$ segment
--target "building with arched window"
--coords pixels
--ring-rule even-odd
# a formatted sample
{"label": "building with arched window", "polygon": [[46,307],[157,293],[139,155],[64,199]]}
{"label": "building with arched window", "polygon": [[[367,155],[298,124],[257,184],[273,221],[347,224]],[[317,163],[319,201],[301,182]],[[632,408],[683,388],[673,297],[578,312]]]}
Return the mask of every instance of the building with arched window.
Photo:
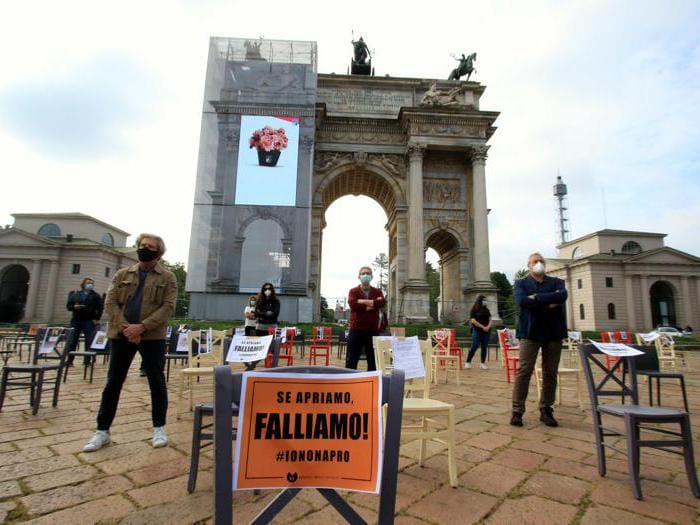
{"label": "building with arched window", "polygon": [[0,230],[0,322],[29,322],[62,323],[70,320],[70,313],[66,308],[66,300],[70,291],[77,289],[84,278],[89,277],[95,281],[95,290],[101,294],[105,293],[116,270],[137,263],[135,248],[125,246],[129,233],[90,216],[78,213],[38,214],[13,214],[14,225]]}
{"label": "building with arched window", "polygon": [[559,258],[547,260],[548,274],[565,280],[569,295],[567,315],[569,328],[577,330],[624,330],[647,331],[661,325],[700,327],[700,258],[664,245],[664,233],[655,233],[604,229],[559,245]]}

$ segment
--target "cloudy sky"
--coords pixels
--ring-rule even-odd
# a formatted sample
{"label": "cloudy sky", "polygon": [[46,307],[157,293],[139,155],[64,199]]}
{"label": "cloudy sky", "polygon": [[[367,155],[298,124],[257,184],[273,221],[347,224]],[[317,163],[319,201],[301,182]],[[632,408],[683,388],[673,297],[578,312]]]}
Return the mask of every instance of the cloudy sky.
{"label": "cloudy sky", "polygon": [[[265,3],[229,1],[30,1],[5,3],[0,23],[0,173],[2,177],[0,224],[11,224],[11,212],[83,211],[133,233],[148,231],[162,232],[169,246],[168,260],[187,261],[208,36],[258,37],[317,41],[320,73],[345,72],[349,60],[351,31],[363,35],[373,51],[377,75],[444,79],[454,65],[450,53],[478,52],[476,80],[487,86],[481,109],[501,111],[487,164],[488,203],[490,208],[491,267],[512,276],[533,249],[556,255],[552,187],[559,172],[568,185],[572,237],[606,227],[666,232],[668,246],[700,255],[700,238],[696,231],[700,217],[700,3],[696,1],[460,1],[435,3],[304,1]],[[386,249],[385,216],[379,205],[362,198],[344,197],[328,208],[322,292],[329,297],[343,295],[360,265]],[[361,208],[367,221],[350,227],[343,218]]]}

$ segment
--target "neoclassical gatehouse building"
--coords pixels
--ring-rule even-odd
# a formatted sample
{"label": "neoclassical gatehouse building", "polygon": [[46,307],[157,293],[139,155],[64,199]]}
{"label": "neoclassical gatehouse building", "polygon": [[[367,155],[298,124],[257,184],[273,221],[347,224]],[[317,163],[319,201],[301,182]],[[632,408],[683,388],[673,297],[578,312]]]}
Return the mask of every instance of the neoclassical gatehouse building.
{"label": "neoclassical gatehouse building", "polygon": [[559,245],[559,258],[547,260],[548,274],[564,279],[569,293],[567,312],[569,329],[582,330],[613,330],[626,329],[638,331],[647,331],[660,325],[674,325],[700,327],[700,258],[664,245],[665,234],[634,231],[604,229]]}
{"label": "neoclassical gatehouse building", "polygon": [[66,308],[66,302],[69,292],[78,288],[84,277],[91,277],[95,282],[95,290],[100,294],[105,293],[116,270],[137,262],[135,248],[125,246],[129,233],[90,216],[79,213],[18,213],[13,215],[14,225],[0,230],[0,322],[20,322],[64,323],[70,319],[70,313]]}

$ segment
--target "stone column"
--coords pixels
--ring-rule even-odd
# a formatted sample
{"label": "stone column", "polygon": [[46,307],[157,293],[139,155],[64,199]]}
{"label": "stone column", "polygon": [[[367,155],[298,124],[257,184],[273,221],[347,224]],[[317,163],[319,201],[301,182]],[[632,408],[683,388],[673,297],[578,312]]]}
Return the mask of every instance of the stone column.
{"label": "stone column", "polygon": [[41,268],[42,261],[39,259],[35,259],[32,268],[30,275],[29,287],[26,305],[25,308],[24,321],[29,322],[33,321],[35,317],[36,307],[39,288],[40,284]]}
{"label": "stone column", "polygon": [[627,318],[628,328],[633,331],[641,328],[637,324],[635,309],[634,294],[633,284],[631,275],[625,275],[625,296],[626,302]]}
{"label": "stone column", "polygon": [[52,323],[54,316],[54,309],[57,287],[57,282],[59,265],[57,260],[51,260],[50,264],[47,289],[46,290],[46,299],[44,311],[44,320],[48,323]]}
{"label": "stone column", "polygon": [[472,210],[474,245],[474,280],[478,283],[490,283],[490,272],[487,205],[485,174],[485,163],[487,156],[488,146],[472,147],[471,153],[472,171]]}
{"label": "stone column", "polygon": [[645,331],[653,329],[653,322],[651,314],[650,303],[648,279],[647,275],[641,275],[640,278],[641,302],[642,306],[642,325],[640,328]]}
{"label": "stone column", "polygon": [[683,310],[682,310],[680,318],[681,319],[679,324],[682,326],[691,325],[692,319],[692,312],[690,296],[690,289],[687,276],[681,276],[681,288],[682,300],[681,302]]}

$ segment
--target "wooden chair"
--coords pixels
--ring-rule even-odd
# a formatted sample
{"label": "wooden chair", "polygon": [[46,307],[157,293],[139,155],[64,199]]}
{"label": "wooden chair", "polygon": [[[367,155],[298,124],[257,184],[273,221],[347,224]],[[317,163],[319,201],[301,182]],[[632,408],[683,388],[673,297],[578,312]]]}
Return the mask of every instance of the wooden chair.
{"label": "wooden chair", "polygon": [[[583,388],[581,374],[582,369],[578,365],[578,355],[571,352],[574,351],[578,352],[578,342],[568,338],[562,341],[562,353],[563,361],[560,361],[560,365],[557,371],[557,387],[555,401],[555,405],[561,405],[562,399],[562,383],[564,379],[568,377],[574,379],[576,384],[576,392],[580,410],[584,410],[583,397]],[[539,356],[537,365],[535,371],[536,386],[538,398],[538,403],[541,398],[542,371],[541,364],[541,356]]]}
{"label": "wooden chair", "polygon": [[223,350],[226,331],[211,331],[211,348],[206,348],[206,352],[199,351],[207,346],[208,330],[193,330],[188,333],[188,366],[180,370],[181,377],[177,396],[177,418],[179,419],[184,407],[182,406],[185,401],[185,390],[187,390],[188,404],[188,411],[192,411],[194,404],[194,390],[201,390],[211,391],[213,382],[200,382],[200,378],[212,378],[215,366],[221,365],[224,361]]}
{"label": "wooden chair", "polygon": [[[579,349],[581,363],[585,374],[591,403],[598,460],[598,469],[600,476],[606,476],[606,466],[605,447],[627,455],[629,475],[634,496],[639,500],[643,499],[640,480],[640,453],[642,447],[648,447],[684,456],[687,477],[692,493],[696,498],[700,498],[700,485],[697,478],[689,414],[685,411],[672,408],[641,406],[639,402],[635,357],[623,357],[610,367],[604,365],[596,348],[592,345],[581,345]],[[603,416],[619,418],[624,421],[624,429],[618,430],[604,425]],[[600,403],[600,397],[621,397],[628,396],[632,399],[632,404]],[[621,449],[615,444],[605,442],[605,437],[625,437],[626,449]],[[628,375],[621,380],[617,373],[622,367],[622,359],[625,363]],[[659,433],[669,439],[648,439],[651,432]],[[677,423],[679,430],[672,430],[664,426]],[[594,378],[593,365],[598,373]]]}
{"label": "wooden chair", "polygon": [[438,379],[438,372],[442,369],[445,373],[445,383],[447,383],[450,370],[454,372],[457,384],[461,384],[459,375],[460,367],[459,356],[452,355],[450,352],[451,346],[451,331],[443,329],[442,330],[427,331],[428,339],[433,346],[434,351],[431,361],[431,378],[437,385]]}
{"label": "wooden chair", "polygon": [[679,360],[680,356],[676,354],[675,343],[672,337],[662,333],[659,333],[659,337],[654,340],[655,345],[658,353],[658,356],[662,369],[670,367],[675,370],[678,368],[677,363],[677,359]]}
{"label": "wooden chair", "polygon": [[463,370],[463,364],[464,360],[463,355],[463,349],[457,345],[456,341],[457,337],[456,330],[455,328],[448,328],[450,335],[450,350],[449,348],[450,355],[456,355],[459,359],[459,368]]}
{"label": "wooden chair", "polygon": [[312,334],[312,341],[309,347],[309,365],[317,365],[316,359],[319,357],[325,358],[325,366],[329,366],[329,362],[331,349],[332,327],[314,326]]}
{"label": "wooden chair", "polygon": [[[423,465],[428,441],[434,441],[447,446],[449,482],[452,487],[458,487],[455,447],[455,409],[454,405],[430,398],[430,391],[432,367],[434,348],[430,340],[419,340],[425,368],[425,377],[406,380],[404,388],[407,395],[417,397],[405,397],[403,405],[403,421],[401,433],[402,440],[409,441],[420,439],[419,460],[419,465]],[[390,374],[394,369],[392,363],[391,340],[374,337],[373,341],[375,350],[375,359],[378,367],[384,375]]]}
{"label": "wooden chair", "polygon": [[[284,328],[278,329],[268,328],[268,335],[273,335],[281,339],[281,335],[285,334],[284,341],[280,343],[280,351],[277,359],[283,359],[287,362],[287,366],[293,366],[293,350],[296,333],[296,328],[292,327],[293,328]],[[265,368],[273,368],[273,354],[269,352],[265,362]]]}
{"label": "wooden chair", "polygon": [[507,384],[516,377],[519,361],[519,345],[514,330],[509,329],[505,329],[497,330],[499,345],[502,355],[502,364],[506,371]]}

